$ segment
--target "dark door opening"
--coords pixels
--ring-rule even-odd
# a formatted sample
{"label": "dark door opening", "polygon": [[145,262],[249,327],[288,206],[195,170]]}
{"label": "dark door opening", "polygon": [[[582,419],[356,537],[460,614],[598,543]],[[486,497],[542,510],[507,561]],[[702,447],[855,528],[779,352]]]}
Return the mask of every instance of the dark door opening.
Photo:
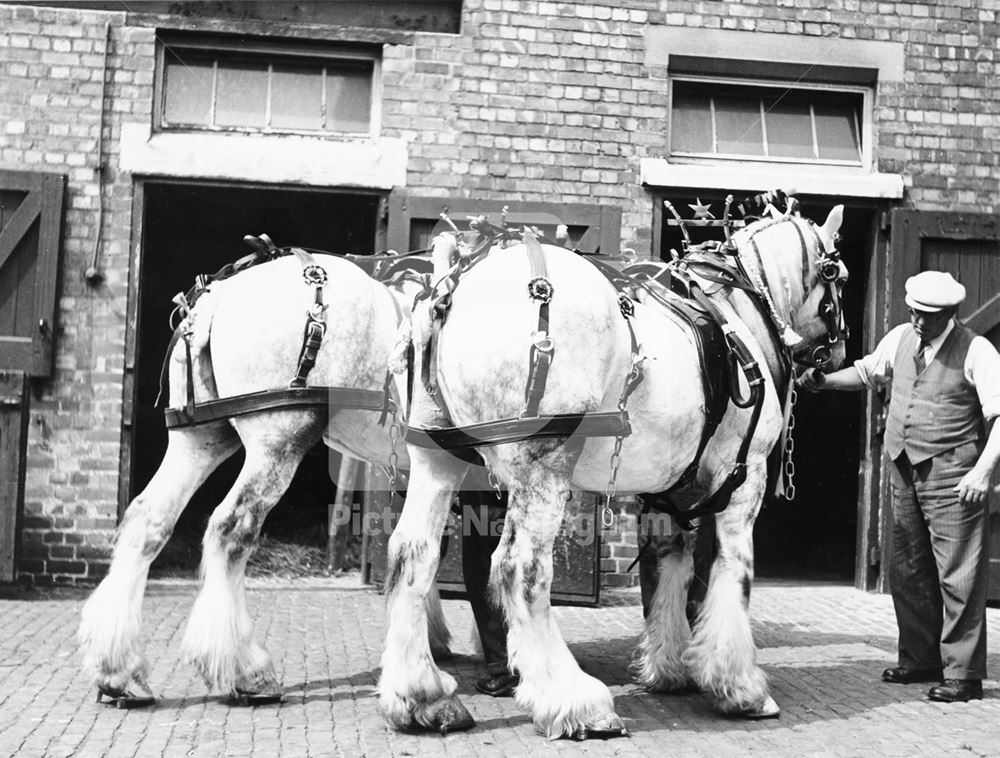
{"label": "dark door opening", "polygon": [[[854,578],[861,448],[864,407],[863,393],[825,393],[813,396],[802,392],[795,407],[794,460],[796,498],[791,502],[767,492],[754,532],[756,573],[760,576],[790,578],[824,578],[847,582]],[[843,199],[799,197],[802,215],[822,225],[833,206],[843,202],[846,207],[838,246],[850,274],[844,300],[845,316],[852,335],[848,342],[846,365],[862,355],[863,322],[875,208],[845,203]],[[666,198],[685,218],[691,218],[687,205],[697,201],[710,205],[714,216],[721,219],[725,195],[721,193],[676,189],[654,198],[659,205]],[[671,249],[681,251],[682,236],[678,227],[667,225],[670,214],[663,211],[660,233],[660,257],[669,260]],[[722,238],[722,229],[694,229],[691,236],[694,240]]]}
{"label": "dark door opening", "polygon": [[[166,450],[167,436],[161,407],[155,407],[161,367],[172,332],[167,322],[173,309],[172,296],[191,287],[197,274],[210,274],[251,251],[241,240],[245,234],[267,234],[280,246],[302,246],[343,253],[366,254],[374,252],[380,196],[371,194],[150,183],[144,189],[143,232],[136,331],[135,385],[129,501],[144,489],[155,472]],[[329,479],[327,451],[321,445],[304,459],[290,488],[266,520],[263,534],[277,540],[319,546],[325,545],[327,505],[333,501],[335,486]],[[234,482],[244,457],[240,451],[221,466],[198,491],[181,516],[170,543],[154,567],[196,565],[200,555],[200,541],[208,518]]]}

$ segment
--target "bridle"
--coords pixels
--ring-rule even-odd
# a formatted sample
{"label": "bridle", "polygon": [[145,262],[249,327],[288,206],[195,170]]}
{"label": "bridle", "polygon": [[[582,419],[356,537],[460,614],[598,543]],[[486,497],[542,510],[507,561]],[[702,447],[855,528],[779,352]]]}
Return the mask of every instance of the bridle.
{"label": "bridle", "polygon": [[825,333],[794,347],[792,351],[793,361],[803,366],[822,369],[833,359],[833,345],[849,338],[849,329],[846,324],[840,290],[844,282],[841,272],[842,264],[839,252],[835,249],[827,249],[821,243],[820,252],[815,262],[818,280],[824,285],[824,292],[818,306],[818,315],[826,327]]}

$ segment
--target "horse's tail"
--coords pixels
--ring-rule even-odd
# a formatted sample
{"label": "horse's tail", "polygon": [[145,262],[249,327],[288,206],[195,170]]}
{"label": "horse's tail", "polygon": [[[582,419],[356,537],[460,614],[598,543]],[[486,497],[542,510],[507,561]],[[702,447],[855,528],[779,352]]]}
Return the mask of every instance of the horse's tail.
{"label": "horse's tail", "polygon": [[[167,407],[178,407],[195,399],[201,401],[218,398],[209,346],[212,324],[219,301],[218,294],[209,288],[200,297],[175,330],[165,367],[168,381]],[[163,382],[161,376],[161,396],[163,391]]]}

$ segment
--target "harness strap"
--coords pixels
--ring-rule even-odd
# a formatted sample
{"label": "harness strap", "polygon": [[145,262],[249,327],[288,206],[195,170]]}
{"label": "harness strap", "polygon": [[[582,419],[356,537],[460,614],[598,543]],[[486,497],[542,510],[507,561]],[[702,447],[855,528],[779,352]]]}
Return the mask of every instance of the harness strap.
{"label": "harness strap", "polygon": [[548,278],[543,251],[537,238],[529,229],[524,228],[522,239],[525,246],[530,268],[530,279],[528,285],[528,293],[538,306],[537,329],[532,336],[532,344],[529,355],[529,371],[525,394],[526,406],[522,417],[537,417],[539,406],[545,390],[549,370],[553,357],[554,347],[552,338],[549,334],[549,306],[554,290]]}
{"label": "harness strap", "polygon": [[437,448],[453,451],[469,448],[505,444],[532,439],[566,437],[576,433],[586,436],[626,436],[631,433],[628,412],[616,411],[514,418],[479,423],[461,427],[429,428],[408,427],[405,437],[407,442],[426,448]]}
{"label": "harness strap", "polygon": [[193,407],[189,405],[183,408],[168,408],[164,412],[167,429],[194,426],[262,411],[282,409],[293,407],[327,407],[340,410],[380,410],[384,407],[385,397],[384,391],[336,387],[294,387],[266,390],[199,403]]}

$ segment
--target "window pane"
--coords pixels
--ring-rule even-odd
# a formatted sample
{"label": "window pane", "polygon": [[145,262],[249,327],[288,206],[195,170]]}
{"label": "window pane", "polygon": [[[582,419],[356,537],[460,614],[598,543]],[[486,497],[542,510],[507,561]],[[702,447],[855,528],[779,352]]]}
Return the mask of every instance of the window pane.
{"label": "window pane", "polygon": [[764,154],[762,127],[760,119],[760,99],[754,98],[725,95],[716,97],[715,102],[718,146],[718,153],[723,153],[760,156]]}
{"label": "window pane", "polygon": [[840,160],[857,162],[861,160],[860,149],[860,139],[856,129],[856,109],[849,104],[834,102],[830,103],[816,103],[815,108],[816,128],[821,158],[828,160]]}
{"label": "window pane", "polygon": [[770,156],[788,158],[814,159],[812,123],[809,102],[805,99],[789,93],[777,98],[766,98],[765,103],[768,150]]}
{"label": "window pane", "polygon": [[263,127],[265,123],[265,111],[267,92],[267,64],[259,63],[219,61],[215,125],[220,126],[240,126]]}
{"label": "window pane", "polygon": [[679,87],[675,87],[672,110],[671,127],[671,151],[676,152],[708,153],[713,152],[710,102],[708,97],[682,91]]}
{"label": "window pane", "polygon": [[330,130],[350,132],[367,132],[370,128],[371,98],[372,94],[372,70],[370,66],[361,67],[329,66],[327,70],[327,115],[326,128]]}
{"label": "window pane", "polygon": [[282,64],[274,66],[272,76],[271,127],[281,129],[319,130],[323,128],[322,119],[322,70],[318,65],[306,66],[295,66]]}
{"label": "window pane", "polygon": [[205,126],[210,123],[213,68],[211,60],[201,59],[180,55],[171,50],[166,50],[165,55],[163,118],[166,123],[177,125],[198,125]]}

